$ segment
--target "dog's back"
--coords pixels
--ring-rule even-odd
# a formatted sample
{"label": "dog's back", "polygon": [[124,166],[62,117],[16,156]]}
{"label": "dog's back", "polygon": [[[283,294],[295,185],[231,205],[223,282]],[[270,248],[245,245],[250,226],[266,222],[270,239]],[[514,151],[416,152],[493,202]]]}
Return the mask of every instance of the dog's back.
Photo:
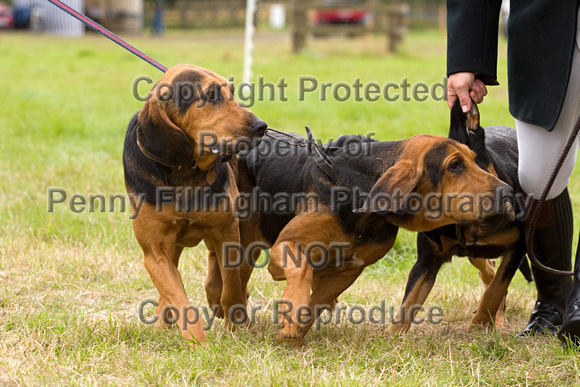
{"label": "dog's back", "polygon": [[[239,157],[239,191],[251,194],[255,212],[252,221],[259,223],[260,234],[269,244],[273,244],[282,230],[294,217],[299,209],[294,204],[305,204],[300,199],[309,194],[314,195],[317,204],[330,204],[330,189],[335,186],[335,181],[340,179],[342,187],[359,187],[367,193],[377,179],[372,177],[374,167],[368,164],[365,159],[357,156],[368,153],[360,149],[372,143],[379,144],[375,139],[357,135],[344,135],[325,145],[314,145],[334,164],[330,170],[321,165],[322,161],[317,153],[308,148],[288,143],[288,137],[274,133],[273,138],[265,137],[257,148],[246,154]],[[276,202],[277,198],[286,199],[291,205],[285,208],[264,210],[267,200]],[[360,215],[352,214],[352,209],[362,205],[362,203],[344,205],[345,213],[341,219]],[[291,134],[296,138],[305,139],[296,134]],[[357,169],[365,173],[356,173]]]}

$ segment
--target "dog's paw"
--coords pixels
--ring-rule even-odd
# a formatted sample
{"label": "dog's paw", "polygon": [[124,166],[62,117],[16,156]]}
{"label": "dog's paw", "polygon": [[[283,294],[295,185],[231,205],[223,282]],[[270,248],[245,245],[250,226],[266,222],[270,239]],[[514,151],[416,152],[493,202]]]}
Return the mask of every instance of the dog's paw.
{"label": "dog's paw", "polygon": [[292,323],[284,322],[279,333],[279,338],[292,339],[299,337],[301,330],[300,326],[297,324]]}
{"label": "dog's paw", "polygon": [[288,323],[286,320],[283,324],[277,338],[278,342],[291,344],[294,347],[300,347],[303,345],[304,339],[305,328],[298,324]]}
{"label": "dog's paw", "polygon": [[495,327],[497,328],[501,328],[504,326],[505,318],[505,317],[503,312],[497,312],[495,318]]}
{"label": "dog's paw", "polygon": [[154,325],[156,329],[172,329],[176,327],[176,325],[174,324],[168,324],[164,322],[161,318],[158,318]]}
{"label": "dog's paw", "polygon": [[387,326],[385,330],[385,333],[391,335],[396,335],[403,334],[407,333],[410,329],[411,325],[409,324],[405,324],[399,323],[401,324],[392,324]]}
{"label": "dog's paw", "polygon": [[479,329],[477,330],[486,329],[490,329],[494,327],[494,322],[492,318],[491,318],[489,314],[479,313],[477,313],[472,319],[469,329],[470,330]]}
{"label": "dog's paw", "polygon": [[295,337],[283,337],[281,333],[279,333],[278,336],[277,341],[281,344],[285,344],[290,346],[294,348],[299,348],[303,346],[304,344],[304,338],[301,336]]}
{"label": "dog's paw", "polygon": [[183,338],[187,341],[188,345],[195,349],[198,349],[207,344],[207,336],[203,330],[197,329],[193,331],[189,330],[183,330],[181,331]]}
{"label": "dog's paw", "polygon": [[214,311],[215,315],[216,318],[223,319],[225,316],[224,309],[220,306],[222,305],[215,305],[213,306],[212,307],[212,311]]}

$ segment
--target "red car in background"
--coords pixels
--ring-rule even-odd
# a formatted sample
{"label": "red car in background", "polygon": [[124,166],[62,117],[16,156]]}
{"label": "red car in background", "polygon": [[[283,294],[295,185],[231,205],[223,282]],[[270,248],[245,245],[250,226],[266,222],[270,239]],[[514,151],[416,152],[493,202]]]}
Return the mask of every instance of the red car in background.
{"label": "red car in background", "polygon": [[[331,25],[338,27],[341,25],[361,25],[361,26],[366,24],[368,20],[368,11],[356,7],[361,5],[359,0],[328,0],[323,2],[323,7],[314,12],[313,19],[312,20],[314,27],[321,27]],[[318,30],[314,29],[314,37],[324,37],[328,35],[328,31]],[[348,34],[348,36],[354,37],[362,33],[360,31],[356,32],[351,30]],[[328,7],[328,9],[324,9],[324,7]]]}
{"label": "red car in background", "polygon": [[314,21],[315,25],[330,24],[363,24],[366,22],[367,12],[363,10],[359,10],[343,9],[339,10],[333,9],[335,10],[322,11],[318,11],[315,15]]}
{"label": "red car in background", "polygon": [[12,28],[14,24],[14,18],[12,12],[12,8],[6,4],[2,3],[0,3],[0,29],[5,29]]}
{"label": "red car in background", "polygon": [[324,5],[330,8],[327,10],[319,10],[314,13],[314,25],[318,26],[326,24],[365,24],[368,16],[367,11],[355,8],[360,3],[357,1],[352,1],[343,0],[341,1],[325,1]]}

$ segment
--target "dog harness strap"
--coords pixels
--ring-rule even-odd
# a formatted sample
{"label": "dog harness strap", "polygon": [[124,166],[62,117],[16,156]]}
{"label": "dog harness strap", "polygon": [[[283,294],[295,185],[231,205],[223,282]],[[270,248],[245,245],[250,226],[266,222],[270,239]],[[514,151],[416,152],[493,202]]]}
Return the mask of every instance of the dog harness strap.
{"label": "dog harness strap", "polygon": [[[270,128],[267,128],[264,135],[276,140],[287,144],[293,146],[307,147],[311,155],[314,155],[316,165],[330,178],[332,182],[336,184],[337,182],[332,171],[333,169],[331,160],[325,152],[333,148],[327,148],[326,150],[317,144],[315,140],[312,132],[309,126],[306,126],[305,129],[307,133],[308,140],[306,142],[301,138],[297,137],[290,133],[285,132]],[[268,134],[268,132],[273,132],[283,136],[291,138],[297,141],[296,143],[289,142]]]}

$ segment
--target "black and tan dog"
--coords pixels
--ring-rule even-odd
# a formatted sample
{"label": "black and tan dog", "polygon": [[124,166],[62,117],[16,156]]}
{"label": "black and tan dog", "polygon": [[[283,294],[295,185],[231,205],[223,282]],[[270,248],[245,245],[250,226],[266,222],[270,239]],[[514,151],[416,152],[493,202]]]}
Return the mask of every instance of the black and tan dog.
{"label": "black and tan dog", "polygon": [[[293,157],[285,157],[275,150],[278,141],[264,138],[259,147],[240,159],[240,192],[250,192],[261,197],[299,199],[291,206],[273,208],[268,211],[258,207],[249,219],[241,222],[242,244],[246,246],[253,242],[262,241],[271,246],[269,269],[274,279],[288,281],[282,297],[292,309],[288,314],[280,317],[281,330],[277,338],[300,346],[308,330],[323,309],[331,308],[338,296],[352,284],[365,268],[382,258],[393,246],[399,226],[414,231],[427,231],[451,224],[469,224],[475,221],[489,219],[498,224],[513,220],[514,212],[509,202],[488,212],[464,211],[458,207],[457,195],[495,195],[499,192],[509,196],[511,188],[476,164],[476,154],[465,145],[440,136],[418,135],[402,141],[380,142],[355,136],[342,136],[317,153],[300,148]],[[243,267],[242,278],[246,284],[252,268]],[[320,158],[320,152],[324,153],[326,162]]]}
{"label": "black and tan dog", "polygon": [[209,251],[209,269],[212,273],[213,282],[220,281],[219,287],[213,287],[207,291],[210,305],[221,305],[220,315],[229,316],[228,312],[233,305],[246,303],[246,295],[242,288],[239,267],[227,267],[227,261],[222,255],[222,243],[240,243],[238,220],[233,214],[231,202],[238,192],[233,170],[226,160],[241,138],[249,139],[261,137],[268,126],[247,109],[240,106],[233,96],[233,86],[223,77],[205,69],[190,65],[178,65],[169,69],[151,91],[141,111],[134,116],[129,125],[124,146],[123,159],[126,189],[130,195],[140,195],[145,201],[133,222],[134,234],[144,253],[144,264],[160,294],[156,311],[158,326],[163,326],[162,312],[166,306],[165,321],[176,322],[185,338],[203,342],[205,338],[201,320],[190,306],[178,268],[179,258],[184,247],[194,247],[203,240]]}
{"label": "black and tan dog", "polygon": [[[498,227],[488,223],[474,223],[468,226],[450,225],[427,232],[418,233],[417,240],[418,259],[410,272],[401,309],[407,312],[403,320],[399,314],[393,321],[401,321],[389,327],[390,332],[402,332],[408,330],[417,308],[409,308],[413,305],[422,306],[431,290],[441,267],[445,262],[450,262],[453,256],[469,257],[470,261],[479,269],[481,278],[487,287],[472,320],[472,325],[493,326],[502,326],[504,321],[503,308],[508,287],[519,266],[528,281],[532,281],[531,272],[527,262],[524,258],[526,253],[525,240],[522,225],[522,215],[526,212],[528,205],[520,196],[516,195],[513,201],[518,218],[511,222]],[[497,126],[482,128],[479,124],[479,114],[463,114],[458,100],[451,112],[449,137],[467,145],[476,155],[475,161],[482,168],[497,176],[517,192],[518,176],[518,156],[516,134],[512,128]],[[502,257],[501,263],[496,273],[489,259]]]}

